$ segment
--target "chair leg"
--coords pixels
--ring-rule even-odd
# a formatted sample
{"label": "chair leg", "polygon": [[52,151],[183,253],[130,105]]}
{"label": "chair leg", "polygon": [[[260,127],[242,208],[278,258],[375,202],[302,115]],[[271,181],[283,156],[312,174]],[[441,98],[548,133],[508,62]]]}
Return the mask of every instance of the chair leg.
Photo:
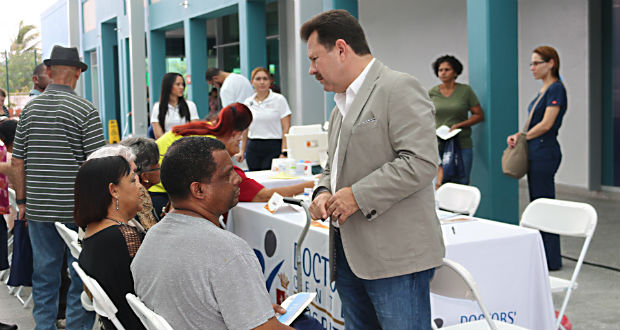
{"label": "chair leg", "polygon": [[33,297],[32,293],[31,293],[28,298],[24,301],[23,306],[24,309],[28,307],[33,298]]}

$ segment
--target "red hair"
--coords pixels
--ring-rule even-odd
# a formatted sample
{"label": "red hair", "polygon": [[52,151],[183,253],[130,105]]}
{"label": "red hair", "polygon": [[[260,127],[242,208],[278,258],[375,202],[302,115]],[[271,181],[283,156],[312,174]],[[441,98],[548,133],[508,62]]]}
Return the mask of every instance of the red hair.
{"label": "red hair", "polygon": [[214,123],[203,121],[190,122],[186,124],[175,126],[172,129],[172,133],[183,136],[196,135],[213,135],[219,138],[229,136],[235,131],[243,131],[248,128],[252,120],[252,114],[248,107],[241,103],[237,102],[227,106],[220,111],[216,122]]}

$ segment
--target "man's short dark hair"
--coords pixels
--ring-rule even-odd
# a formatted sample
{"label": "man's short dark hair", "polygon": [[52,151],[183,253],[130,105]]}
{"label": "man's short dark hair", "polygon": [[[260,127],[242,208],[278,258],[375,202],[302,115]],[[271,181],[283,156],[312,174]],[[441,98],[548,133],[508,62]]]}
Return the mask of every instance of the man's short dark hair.
{"label": "man's short dark hair", "polygon": [[212,154],[215,150],[225,150],[225,145],[221,142],[213,138],[203,137],[185,137],[176,141],[170,146],[163,159],[161,167],[161,181],[171,200],[176,200],[186,198],[190,193],[190,186],[192,182],[209,182],[216,170],[216,164]]}
{"label": "man's short dark hair", "polygon": [[7,94],[6,90],[5,90],[1,88],[0,89],[0,96],[2,96],[6,97],[7,95]]}
{"label": "man's short dark hair", "polygon": [[446,62],[450,65],[457,75],[457,76],[461,74],[463,69],[463,65],[462,64],[456,57],[449,55],[446,55],[439,57],[432,65],[435,75],[438,76],[438,73],[439,67],[442,63]]}
{"label": "man's short dark hair", "polygon": [[220,75],[218,74],[222,71],[218,68],[212,67],[210,68],[208,68],[205,73],[205,78],[207,82],[211,81],[215,76]]}
{"label": "man's short dark hair", "polygon": [[37,76],[43,74],[45,71],[47,66],[43,63],[39,63],[33,70],[32,76]]}
{"label": "man's short dark hair", "polygon": [[328,50],[332,50],[337,40],[342,39],[350,46],[357,55],[365,55],[371,53],[362,28],[358,21],[355,17],[345,10],[331,10],[319,14],[303,24],[300,31],[301,40],[307,41],[312,33],[316,30],[318,35],[318,42]]}

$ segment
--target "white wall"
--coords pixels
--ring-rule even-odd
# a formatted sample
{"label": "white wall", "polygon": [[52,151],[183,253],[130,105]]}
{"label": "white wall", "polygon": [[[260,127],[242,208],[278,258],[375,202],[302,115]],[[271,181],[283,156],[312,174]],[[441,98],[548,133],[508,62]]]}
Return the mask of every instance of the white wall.
{"label": "white wall", "polygon": [[541,45],[550,45],[558,51],[560,58],[560,74],[567,90],[568,98],[568,107],[559,134],[559,141],[563,155],[562,161],[556,179],[557,183],[587,188],[589,184],[589,173],[591,169],[589,159],[590,144],[589,137],[589,72],[588,7],[587,0],[555,0],[549,1],[519,0],[519,82],[520,128],[527,121],[526,105],[534,98],[542,83],[533,79],[529,68],[529,64],[532,50]]}
{"label": "white wall", "polygon": [[467,23],[466,0],[391,0],[387,1],[367,0],[359,0],[359,19],[365,31],[373,55],[391,68],[400,71],[409,73],[419,79],[423,86],[429,88],[440,83],[431,67],[432,62],[440,56],[447,54],[456,56],[464,65],[464,71],[457,81],[468,83]]}
{"label": "white wall", "polygon": [[[519,0],[519,108],[520,128],[527,118],[526,107],[541,86],[539,82],[532,79],[529,69],[531,50],[540,45],[551,45],[559,51],[561,62],[560,72],[568,93],[568,109],[563,121],[559,136],[563,157],[556,179],[558,183],[588,188],[589,158],[589,104],[587,0]],[[365,30],[373,55],[394,69],[409,73],[418,78],[425,87],[429,88],[439,83],[431,68],[431,63],[440,55],[451,54],[459,58],[466,68],[458,81],[468,83],[467,20],[466,0],[393,0],[387,1],[359,0],[359,19]]]}

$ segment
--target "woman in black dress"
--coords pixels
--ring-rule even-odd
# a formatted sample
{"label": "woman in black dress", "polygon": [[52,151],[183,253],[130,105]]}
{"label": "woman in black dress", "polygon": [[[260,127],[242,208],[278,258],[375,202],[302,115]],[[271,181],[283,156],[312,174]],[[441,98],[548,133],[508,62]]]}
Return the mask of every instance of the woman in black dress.
{"label": "woman in black dress", "polygon": [[[141,322],[131,309],[125,298],[126,293],[135,293],[130,268],[131,262],[143,240],[143,234],[128,224],[128,220],[135,217],[140,207],[139,192],[139,179],[126,159],[119,155],[88,160],[81,167],[77,175],[75,185],[75,201],[74,218],[79,227],[86,228],[85,237],[82,242],[82,251],[79,258],[80,267],[100,284],[118,310],[116,316],[126,329],[144,329]],[[116,329],[109,319],[102,318],[103,329]]]}

